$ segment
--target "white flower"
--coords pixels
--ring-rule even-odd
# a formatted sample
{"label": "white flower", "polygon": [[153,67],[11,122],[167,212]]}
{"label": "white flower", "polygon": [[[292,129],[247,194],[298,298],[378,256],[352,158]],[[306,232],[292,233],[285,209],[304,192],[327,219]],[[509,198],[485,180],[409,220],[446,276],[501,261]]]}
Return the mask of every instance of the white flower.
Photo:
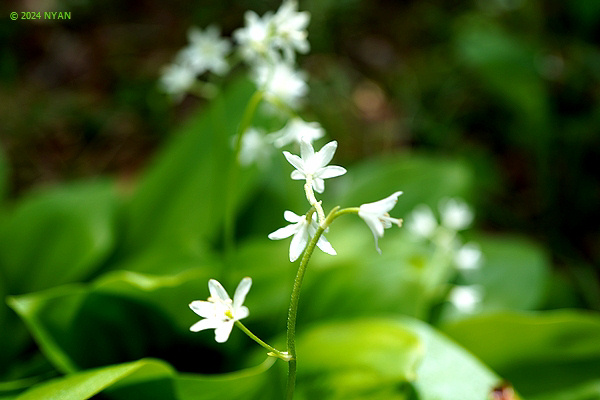
{"label": "white flower", "polygon": [[318,122],[307,122],[298,117],[297,117],[290,120],[281,130],[274,132],[269,135],[270,140],[272,140],[274,145],[279,148],[283,147],[293,142],[300,144],[302,138],[309,143],[322,137],[325,135],[325,131]]}
{"label": "white flower", "polygon": [[470,270],[477,269],[481,264],[483,256],[479,246],[475,243],[471,242],[464,245],[457,251],[454,257],[454,261],[459,270]]}
{"label": "white flower", "polygon": [[295,55],[295,50],[301,53],[307,53],[310,48],[307,38],[308,34],[306,30],[310,19],[310,15],[307,11],[302,12],[298,12],[298,3],[294,0],[288,0],[283,3],[273,17],[273,21],[275,29],[275,34],[273,40],[274,46],[282,50],[287,61],[293,62]]}
{"label": "white flower", "polygon": [[272,52],[271,37],[274,30],[272,13],[266,13],[262,18],[252,11],[245,12],[245,26],[233,32],[233,36],[239,46],[242,57],[249,62],[255,62],[264,59],[272,59],[274,55]]}
{"label": "white flower", "polygon": [[203,31],[195,27],[191,28],[188,33],[190,44],[180,52],[178,61],[183,64],[188,64],[197,74],[201,74],[207,71],[211,71],[217,74],[221,75],[228,71],[229,66],[225,58],[229,53],[231,49],[231,45],[229,41],[221,37],[219,28],[212,24]]}
{"label": "white flower", "polygon": [[295,70],[288,63],[279,62],[274,64],[262,63],[256,67],[254,79],[256,84],[259,89],[264,91],[267,100],[276,105],[282,103],[287,106],[294,109],[300,105],[300,100],[308,93],[308,87],[305,81],[305,74]]}
{"label": "white flower", "polygon": [[265,134],[254,128],[250,128],[242,135],[240,151],[238,156],[238,160],[241,165],[248,166],[254,163],[262,164],[266,163],[271,155],[271,146]]}
{"label": "white flower", "polygon": [[208,284],[210,295],[207,302],[198,300],[190,303],[189,306],[195,313],[204,318],[190,327],[191,331],[196,332],[207,329],[215,329],[215,340],[220,343],[227,341],[234,325],[235,321],[245,318],[249,315],[249,311],[247,307],[242,305],[249,290],[252,284],[251,278],[245,277],[240,282],[235,292],[233,301],[226,291],[218,281],[211,279]]}
{"label": "white flower", "polygon": [[184,93],[194,84],[196,77],[195,72],[185,65],[177,64],[171,64],[163,69],[163,73],[160,79],[159,84],[163,91],[173,96],[178,102],[182,98]]}
{"label": "white flower", "polygon": [[359,208],[358,214],[366,223],[371,230],[374,236],[376,248],[380,255],[381,251],[378,245],[378,239],[384,236],[384,228],[390,228],[394,224],[401,226],[402,220],[389,217],[391,216],[387,213],[396,205],[398,197],[403,193],[399,190],[386,198],[376,202],[363,204]]}
{"label": "white flower", "polygon": [[468,286],[456,286],[450,291],[449,296],[449,301],[460,311],[466,313],[470,313],[476,310],[480,303],[483,297],[483,292],[481,287],[476,285],[472,285]]}
{"label": "white flower", "polygon": [[[289,251],[289,257],[291,262],[295,262],[303,252],[311,237],[313,237],[317,229],[317,224],[314,217],[309,225],[305,215],[299,216],[292,212],[286,210],[284,213],[285,220],[292,223],[277,230],[268,235],[269,239],[274,240],[281,240],[293,235]],[[317,246],[323,251],[328,254],[333,255],[337,254],[335,250],[322,234],[317,242]]]}
{"label": "white flower", "polygon": [[301,158],[286,151],[282,152],[290,164],[296,168],[291,174],[291,178],[295,180],[302,180],[304,179],[312,181],[312,187],[319,193],[324,192],[324,179],[340,176],[346,173],[346,169],[340,166],[329,166],[327,165],[332,159],[337,147],[337,141],[332,141],[328,143],[315,153],[312,145],[305,140],[303,138],[300,143],[301,151]]}
{"label": "white flower", "polygon": [[439,224],[432,211],[428,206],[421,204],[415,208],[415,210],[407,217],[407,228],[412,232],[418,236],[426,238],[430,238],[434,233]]}
{"label": "white flower", "polygon": [[439,207],[441,216],[442,224],[446,227],[455,231],[459,231],[464,229],[470,225],[473,219],[473,213],[468,205],[459,199],[452,198],[442,200]]}

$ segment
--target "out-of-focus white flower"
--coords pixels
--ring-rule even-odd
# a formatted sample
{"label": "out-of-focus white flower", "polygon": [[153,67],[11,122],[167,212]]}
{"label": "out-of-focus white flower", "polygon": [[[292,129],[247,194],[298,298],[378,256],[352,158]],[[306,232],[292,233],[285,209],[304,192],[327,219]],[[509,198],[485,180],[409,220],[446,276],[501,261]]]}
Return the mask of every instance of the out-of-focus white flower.
{"label": "out-of-focus white flower", "polygon": [[324,179],[340,176],[346,173],[346,169],[340,166],[327,166],[333,157],[337,148],[337,141],[332,141],[328,143],[315,153],[312,145],[305,140],[303,138],[300,143],[301,151],[301,158],[286,151],[282,152],[290,164],[296,168],[291,174],[291,178],[295,180],[311,180],[313,189],[320,193],[324,192]]}
{"label": "out-of-focus white flower", "polygon": [[438,223],[432,211],[428,206],[422,204],[417,206],[411,214],[407,218],[407,228],[413,233],[424,238],[431,238],[438,226]]}
{"label": "out-of-focus white flower", "polygon": [[273,14],[269,12],[260,18],[254,11],[247,11],[245,14],[245,26],[234,31],[233,36],[239,47],[242,57],[248,62],[255,62],[266,59],[273,59],[274,55],[272,47],[272,36],[274,31]]}
{"label": "out-of-focus white flower", "polygon": [[294,0],[286,0],[280,7],[273,17],[273,21],[275,30],[273,41],[274,46],[282,51],[285,57],[288,62],[293,62],[295,55],[295,51],[302,53],[307,53],[310,48],[307,38],[308,34],[306,29],[310,20],[310,15],[307,11],[298,12],[298,3]]}
{"label": "out-of-focus white flower", "polygon": [[479,268],[481,264],[483,256],[479,246],[475,243],[471,242],[462,246],[455,254],[454,261],[459,270],[471,270]]}
{"label": "out-of-focus white flower", "polygon": [[172,64],[165,67],[159,82],[159,85],[163,91],[173,96],[175,100],[180,101],[182,98],[185,92],[187,92],[194,83],[196,78],[195,72],[185,65],[177,64]]}
{"label": "out-of-focus white flower", "polygon": [[271,154],[271,146],[266,134],[254,128],[250,128],[242,135],[240,151],[238,157],[239,163],[244,166],[248,166],[254,163],[263,164],[268,161]]}
{"label": "out-of-focus white flower", "polygon": [[242,305],[249,290],[252,284],[251,278],[245,277],[241,281],[236,289],[233,300],[231,299],[226,291],[218,281],[211,279],[208,284],[210,293],[209,301],[203,301],[199,300],[191,302],[189,306],[195,313],[204,318],[190,327],[191,331],[196,332],[207,329],[215,329],[215,340],[220,343],[227,341],[234,325],[235,321],[245,318],[249,315],[249,311],[247,307]]}
{"label": "out-of-focus white flower", "polygon": [[441,200],[439,208],[441,216],[442,225],[455,231],[459,231],[468,227],[473,220],[474,215],[469,206],[464,202],[455,198]]}
{"label": "out-of-focus white flower", "polygon": [[262,63],[256,67],[254,76],[255,82],[258,88],[264,91],[267,100],[276,105],[280,103],[294,109],[298,107],[302,98],[307,94],[308,88],[304,72],[296,71],[291,65],[281,62],[273,64]]}
{"label": "out-of-focus white flower", "polygon": [[483,297],[483,291],[481,287],[476,285],[471,285],[469,286],[456,286],[450,290],[448,300],[460,311],[466,313],[470,313],[476,310],[480,303]]}
{"label": "out-of-focus white flower", "polygon": [[181,51],[178,56],[178,61],[182,64],[187,64],[197,74],[201,74],[207,71],[211,71],[217,74],[221,75],[227,72],[229,68],[226,57],[231,50],[231,43],[226,39],[221,37],[219,28],[212,24],[203,31],[195,27],[191,28],[188,33],[190,44]]}
{"label": "out-of-focus white flower", "polygon": [[307,122],[298,117],[294,117],[280,130],[272,133],[268,135],[269,139],[272,140],[274,145],[279,148],[283,147],[291,143],[296,143],[300,144],[302,137],[306,142],[311,143],[325,135],[325,131],[318,122]]}
{"label": "out-of-focus white flower", "polygon": [[[293,235],[290,245],[289,254],[290,261],[295,262],[304,250],[309,241],[314,235],[318,227],[314,217],[309,224],[305,215],[299,216],[292,212],[286,210],[284,213],[284,219],[292,224],[290,224],[277,230],[268,235],[268,238],[272,240],[281,240]],[[317,241],[317,246],[323,251],[328,254],[333,255],[337,254],[335,250],[322,234]]]}
{"label": "out-of-focus white flower", "polygon": [[381,255],[381,251],[378,245],[378,239],[384,236],[384,228],[390,228],[394,224],[401,226],[402,220],[394,218],[391,218],[388,212],[396,205],[398,197],[403,193],[400,190],[377,202],[362,204],[359,208],[358,214],[366,223],[371,230],[373,234],[377,251]]}

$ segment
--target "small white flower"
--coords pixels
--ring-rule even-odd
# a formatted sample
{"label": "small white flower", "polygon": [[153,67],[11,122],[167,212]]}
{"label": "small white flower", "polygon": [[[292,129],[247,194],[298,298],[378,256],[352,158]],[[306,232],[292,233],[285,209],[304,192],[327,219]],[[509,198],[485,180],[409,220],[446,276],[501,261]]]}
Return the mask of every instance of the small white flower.
{"label": "small white flower", "polygon": [[425,238],[431,238],[438,226],[437,220],[432,211],[428,206],[422,204],[417,206],[407,219],[407,227],[410,231],[418,236]]}
{"label": "small white flower", "polygon": [[242,166],[248,166],[255,163],[262,165],[268,161],[271,154],[271,146],[265,134],[254,128],[249,128],[243,135],[238,160]]}
{"label": "small white flower", "polygon": [[323,146],[319,151],[315,153],[312,145],[305,140],[303,138],[300,143],[301,151],[301,158],[286,151],[282,152],[290,164],[296,168],[291,174],[291,178],[295,180],[301,180],[308,179],[312,180],[312,187],[319,193],[324,192],[324,179],[340,176],[346,173],[346,169],[340,166],[327,166],[333,157],[337,148],[337,141],[332,141]]}
{"label": "small white flower", "polygon": [[[317,229],[317,224],[314,217],[309,225],[305,215],[299,216],[292,212],[286,210],[284,213],[285,220],[292,223],[277,230],[268,235],[268,238],[272,240],[281,240],[293,235],[289,251],[289,257],[291,262],[296,261],[306,247],[311,237],[313,237]],[[317,242],[317,246],[324,252],[331,255],[337,255],[335,250],[322,234]]]}
{"label": "small white flower", "polygon": [[469,286],[456,286],[449,292],[449,301],[460,311],[466,313],[470,313],[476,310],[480,303],[483,297],[483,291],[481,287],[476,285],[471,285]]}
{"label": "small white flower", "polygon": [[471,242],[464,245],[455,253],[454,261],[458,269],[463,270],[473,270],[479,268],[481,264],[483,256],[479,246],[475,243]]}
{"label": "small white flower", "polygon": [[298,117],[297,117],[290,120],[281,130],[274,132],[269,135],[270,140],[272,140],[274,145],[279,148],[283,147],[291,143],[296,143],[300,144],[302,138],[309,143],[322,137],[325,135],[325,131],[318,122],[307,122]]}
{"label": "small white flower", "polygon": [[394,224],[401,226],[402,220],[394,218],[391,218],[388,212],[396,205],[398,197],[403,193],[401,191],[397,191],[386,198],[376,202],[363,204],[359,208],[358,215],[363,219],[371,230],[373,234],[377,251],[381,255],[381,251],[378,245],[378,239],[384,236],[384,228],[390,228]]}
{"label": "small white flower", "polygon": [[272,59],[274,56],[271,43],[271,38],[274,30],[273,17],[273,13],[266,13],[263,17],[259,17],[254,11],[247,11],[245,14],[245,26],[233,32],[233,36],[239,46],[242,57],[248,62],[254,62],[265,59]]}
{"label": "small white flower", "polygon": [[305,74],[299,71],[294,70],[288,63],[279,62],[274,64],[261,63],[256,67],[254,77],[256,85],[259,89],[264,91],[265,99],[276,105],[281,103],[289,107],[294,109],[298,107],[302,98],[308,93],[308,89]]}
{"label": "small white flower", "polygon": [[285,58],[288,62],[293,62],[296,50],[301,53],[307,53],[310,48],[307,38],[308,34],[306,30],[310,19],[310,15],[307,11],[302,12],[298,12],[298,3],[294,0],[288,0],[283,3],[273,17],[275,32],[273,40],[273,45],[283,51]]}
{"label": "small white flower", "polygon": [[220,343],[227,341],[234,325],[235,321],[245,318],[249,315],[249,311],[247,307],[242,305],[249,290],[252,284],[251,278],[245,277],[241,281],[236,289],[233,301],[226,291],[218,281],[211,279],[208,284],[210,295],[207,302],[199,300],[191,302],[189,306],[195,313],[204,318],[190,327],[191,331],[196,332],[207,329],[215,329],[215,340]]}
{"label": "small white flower", "polygon": [[459,231],[468,227],[473,220],[474,215],[469,206],[464,202],[458,199],[451,198],[442,200],[439,207],[441,216],[442,224],[446,227],[455,231]]}
{"label": "small white flower", "polygon": [[201,74],[207,71],[211,71],[217,74],[222,75],[228,71],[229,66],[225,58],[229,53],[231,49],[231,45],[229,41],[221,37],[219,28],[212,24],[203,31],[195,27],[191,28],[188,33],[190,44],[180,52],[178,59],[180,63],[189,65],[197,74]]}
{"label": "small white flower", "polygon": [[171,64],[163,69],[163,72],[159,84],[163,91],[173,96],[177,101],[181,100],[185,92],[187,92],[194,83],[196,78],[195,72],[185,65],[177,64]]}

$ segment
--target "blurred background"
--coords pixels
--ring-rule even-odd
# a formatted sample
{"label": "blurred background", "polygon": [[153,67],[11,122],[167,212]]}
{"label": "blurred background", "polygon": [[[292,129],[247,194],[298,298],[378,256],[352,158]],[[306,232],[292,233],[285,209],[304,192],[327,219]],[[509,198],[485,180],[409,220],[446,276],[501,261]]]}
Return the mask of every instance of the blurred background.
{"label": "blurred background", "polygon": [[[477,229],[491,235],[502,232],[527,237],[544,249],[553,271],[538,309],[569,307],[600,311],[600,168],[594,167],[600,158],[600,1],[480,0],[453,2],[430,0],[407,1],[379,0],[302,0],[299,9],[310,11],[309,39],[312,51],[298,60],[300,67],[308,72],[310,91],[305,114],[321,123],[330,137],[341,143],[334,164],[350,166],[375,157],[409,157],[415,153],[438,160],[453,160],[472,175],[472,185],[464,196],[475,209]],[[63,184],[114,176],[123,199],[134,190],[138,177],[189,118],[210,105],[207,101],[191,95],[176,103],[157,88],[161,70],[187,42],[187,28],[218,23],[226,37],[243,24],[246,9],[260,14],[279,8],[280,1],[143,1],[30,0],[2,2],[0,28],[0,191],[5,200],[4,219],[24,196]],[[9,20],[10,11],[71,11],[71,20]],[[103,255],[104,266],[127,252],[118,248]],[[282,222],[279,210],[267,229],[274,229]],[[18,295],[30,291],[16,285],[6,293]],[[249,235],[242,227],[239,236]],[[193,370],[187,363],[180,369]],[[103,365],[102,359],[89,365]]]}

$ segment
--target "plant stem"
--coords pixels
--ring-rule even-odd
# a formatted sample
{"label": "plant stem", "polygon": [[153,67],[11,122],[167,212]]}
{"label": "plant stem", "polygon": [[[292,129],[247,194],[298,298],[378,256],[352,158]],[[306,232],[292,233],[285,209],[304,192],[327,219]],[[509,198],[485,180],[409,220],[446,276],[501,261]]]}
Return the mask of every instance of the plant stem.
{"label": "plant stem", "polygon": [[237,131],[236,139],[234,145],[233,159],[229,168],[229,175],[225,208],[225,215],[223,236],[225,249],[227,254],[231,253],[234,247],[235,240],[234,211],[234,193],[238,183],[238,177],[240,168],[238,159],[242,144],[242,139],[244,134],[250,126],[257,108],[263,97],[263,91],[256,91],[250,99],[247,105]]}
{"label": "plant stem", "polygon": [[288,370],[287,393],[286,400],[293,400],[296,377],[296,360],[295,331],[300,291],[307,265],[309,260],[320,237],[325,230],[338,215],[343,215],[338,213],[339,207],[335,207],[320,224],[311,240],[308,244],[305,250],[299,266],[293,287],[288,315],[287,330],[287,352],[291,358],[289,361]]}
{"label": "plant stem", "polygon": [[254,334],[244,325],[238,320],[234,322],[243,332],[260,345],[271,352],[273,354],[268,354],[282,359],[285,361],[289,361],[289,356],[286,352],[282,352],[271,346],[259,338]]}

